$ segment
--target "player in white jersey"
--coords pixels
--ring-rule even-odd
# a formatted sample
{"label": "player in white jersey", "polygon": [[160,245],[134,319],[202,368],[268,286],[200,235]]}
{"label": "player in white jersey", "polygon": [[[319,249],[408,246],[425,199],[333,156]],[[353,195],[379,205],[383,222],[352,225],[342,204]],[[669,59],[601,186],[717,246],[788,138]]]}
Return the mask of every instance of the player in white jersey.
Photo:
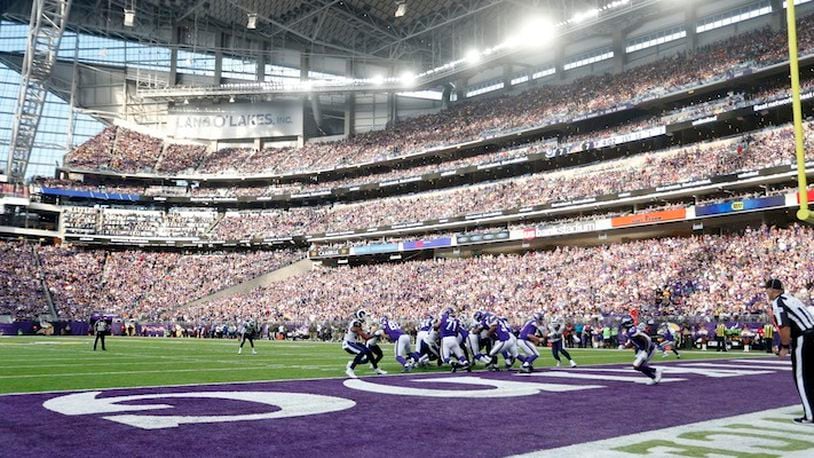
{"label": "player in white jersey", "polygon": [[241,325],[239,329],[239,339],[240,341],[238,354],[241,354],[243,346],[248,339],[252,350],[252,354],[256,354],[256,352],[253,340],[257,331],[257,325],[255,321],[251,318],[244,321]]}
{"label": "player in white jersey", "polygon": [[[386,372],[378,368],[377,361],[375,357],[366,343],[372,337],[362,329],[364,320],[367,314],[364,310],[360,309],[355,313],[353,318],[349,322],[348,327],[342,342],[342,348],[347,352],[354,355],[354,359],[349,362],[346,367],[346,376],[353,378],[357,378],[354,370],[358,364],[369,360],[376,374],[386,374]],[[360,338],[364,343],[360,342]]]}
{"label": "player in white jersey", "polygon": [[548,339],[551,345],[552,354],[556,361],[556,367],[561,367],[561,362],[560,353],[568,359],[571,367],[577,367],[576,363],[572,358],[568,351],[564,349],[563,334],[565,327],[564,320],[556,316],[549,324],[549,328]]}

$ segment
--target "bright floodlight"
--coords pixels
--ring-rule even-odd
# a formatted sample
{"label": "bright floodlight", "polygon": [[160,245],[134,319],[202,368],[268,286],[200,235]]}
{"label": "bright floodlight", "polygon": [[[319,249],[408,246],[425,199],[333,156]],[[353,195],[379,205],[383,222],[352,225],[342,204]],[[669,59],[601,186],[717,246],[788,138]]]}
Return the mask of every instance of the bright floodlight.
{"label": "bright floodlight", "polygon": [[124,20],[123,22],[125,27],[133,27],[134,23],[135,15],[135,10],[133,9],[124,9]]}
{"label": "bright floodlight", "polygon": [[511,36],[505,43],[510,47],[538,47],[550,44],[556,35],[556,24],[549,18],[541,16],[536,16],[525,21],[519,29],[517,33]]}
{"label": "bright floodlight", "polygon": [[403,73],[400,77],[401,82],[404,84],[411,84],[415,81],[417,77],[414,73],[408,71],[408,72]]}
{"label": "bright floodlight", "polygon": [[257,26],[257,14],[255,13],[250,13],[248,14],[247,25],[247,29],[251,30],[255,30]]}
{"label": "bright floodlight", "polygon": [[384,82],[384,77],[381,75],[376,75],[371,78],[372,85],[373,84],[379,86],[383,84]]}
{"label": "bright floodlight", "polygon": [[474,64],[480,61],[481,57],[481,53],[474,49],[467,52],[464,58],[468,63],[473,64]]}
{"label": "bright floodlight", "polygon": [[394,15],[396,17],[402,17],[406,14],[407,8],[407,6],[405,2],[400,2],[397,4],[397,8]]}

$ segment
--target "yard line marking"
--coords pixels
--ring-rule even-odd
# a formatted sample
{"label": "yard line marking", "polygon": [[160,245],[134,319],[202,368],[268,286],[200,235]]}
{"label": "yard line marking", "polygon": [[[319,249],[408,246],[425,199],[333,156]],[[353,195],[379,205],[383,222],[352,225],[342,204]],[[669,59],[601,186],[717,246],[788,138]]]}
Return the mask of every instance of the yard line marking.
{"label": "yard line marking", "polygon": [[[227,371],[232,371],[237,368],[231,367],[230,368],[192,369],[180,369],[133,371],[117,371],[99,372],[77,373],[51,374],[45,374],[9,375],[0,376],[0,379],[31,378],[56,377],[67,377],[109,375],[123,375],[149,373],[165,373],[170,372],[174,373],[185,372],[204,372]],[[250,370],[259,369],[268,369],[268,366],[250,366],[241,368]]]}
{"label": "yard line marking", "polygon": [[[568,379],[603,381],[617,381],[644,384],[650,382],[650,379],[646,377],[636,376],[616,376],[604,374],[593,374],[573,372],[553,372],[547,372],[533,373],[529,375],[540,377],[569,378]],[[686,379],[680,378],[663,378],[660,382],[673,382],[686,381]]]}
{"label": "yard line marking", "polygon": [[709,363],[693,363],[681,365],[683,366],[704,367],[724,369],[755,369],[762,370],[785,371],[791,371],[792,367],[781,366],[771,367],[760,365],[727,364]]}

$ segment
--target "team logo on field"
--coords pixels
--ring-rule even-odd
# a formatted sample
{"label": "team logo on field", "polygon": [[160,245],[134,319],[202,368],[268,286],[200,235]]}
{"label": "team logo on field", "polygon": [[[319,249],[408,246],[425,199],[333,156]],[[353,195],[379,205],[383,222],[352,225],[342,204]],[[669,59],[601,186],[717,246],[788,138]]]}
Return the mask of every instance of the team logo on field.
{"label": "team logo on field", "polygon": [[[345,410],[355,406],[355,402],[347,399],[329,396],[288,392],[232,391],[210,392],[164,393],[96,398],[101,392],[96,391],[66,395],[51,399],[42,404],[46,409],[66,415],[116,414],[101,417],[107,420],[143,429],[155,429],[174,428],[184,424],[218,423],[278,419],[321,414]],[[133,412],[172,409],[173,405],[161,404],[131,405],[122,403],[158,399],[178,399],[205,400],[216,399],[257,403],[275,407],[275,410],[263,413],[241,414],[234,415],[174,416],[136,414],[119,414],[125,412]]]}

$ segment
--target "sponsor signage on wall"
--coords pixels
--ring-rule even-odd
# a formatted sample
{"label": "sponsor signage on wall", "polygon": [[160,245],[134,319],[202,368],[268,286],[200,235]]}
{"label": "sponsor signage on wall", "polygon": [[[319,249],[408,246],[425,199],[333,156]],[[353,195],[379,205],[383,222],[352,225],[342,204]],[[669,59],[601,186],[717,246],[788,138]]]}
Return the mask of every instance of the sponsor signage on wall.
{"label": "sponsor signage on wall", "polygon": [[170,109],[168,120],[168,134],[177,138],[214,140],[224,139],[293,136],[302,135],[303,127],[302,105],[292,101],[276,101],[257,103],[233,103],[214,105],[184,106]]}
{"label": "sponsor signage on wall", "polygon": [[715,204],[696,207],[695,211],[696,217],[736,212],[753,210],[765,208],[785,206],[785,195],[778,196],[730,201],[728,201]]}
{"label": "sponsor signage on wall", "polygon": [[612,218],[611,223],[614,228],[629,226],[670,221],[682,220],[686,218],[686,208],[679,208],[677,209],[630,215]]}

